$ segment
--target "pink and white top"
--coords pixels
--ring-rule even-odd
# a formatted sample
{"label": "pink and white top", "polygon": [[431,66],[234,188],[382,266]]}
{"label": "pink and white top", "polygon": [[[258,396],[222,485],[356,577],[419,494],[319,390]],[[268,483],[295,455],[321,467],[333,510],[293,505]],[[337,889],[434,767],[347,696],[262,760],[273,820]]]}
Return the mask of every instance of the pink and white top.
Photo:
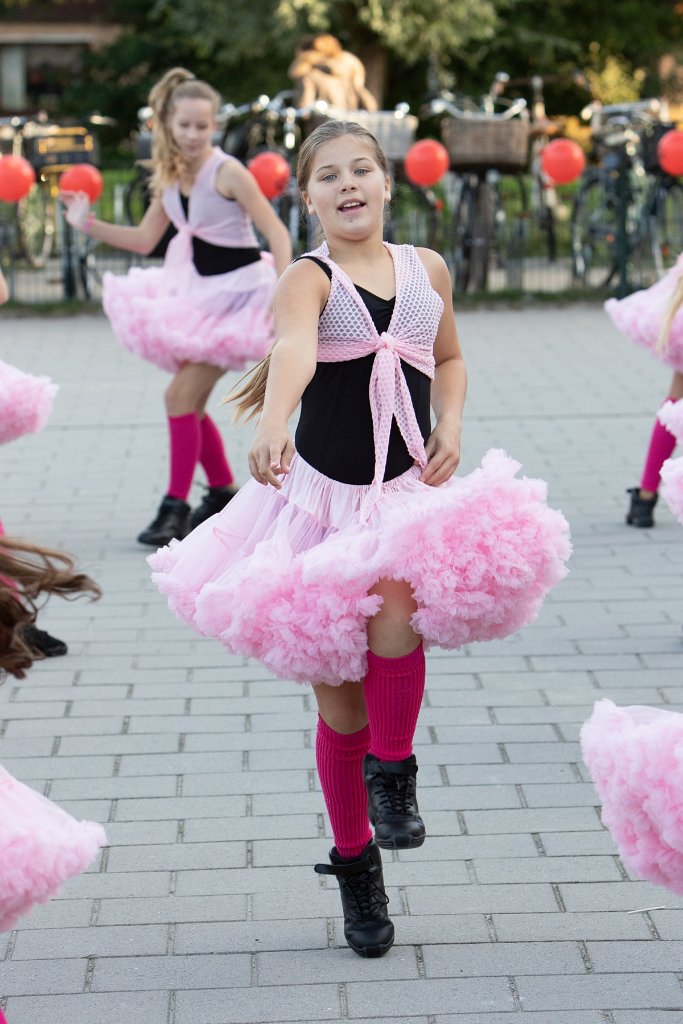
{"label": "pink and white top", "polygon": [[244,248],[259,247],[251,220],[238,201],[226,199],[216,188],[216,178],[220,168],[227,161],[240,162],[214,146],[211,154],[200,168],[192,185],[187,218],[182,206],[179,185],[175,184],[164,189],[161,199],[165,211],[178,233],[170,242],[165,261],[165,266],[177,266],[192,260],[192,237],[195,236],[211,244],[225,247]]}
{"label": "pink and white top", "polygon": [[368,310],[347,274],[330,257],[327,242],[310,254],[326,262],[332,273],[330,295],[319,322],[317,359],[321,362],[339,362],[363,357],[375,353],[369,392],[375,450],[375,468],[373,481],[361,507],[361,518],[366,521],[382,490],[392,421],[394,417],[409,452],[424,469],[427,460],[424,443],[401,364],[401,359],[433,379],[435,367],[433,348],[444,306],[441,298],[432,286],[427,273],[414,247],[409,245],[395,245],[384,242],[394,262],[396,301],[388,331],[378,334]]}

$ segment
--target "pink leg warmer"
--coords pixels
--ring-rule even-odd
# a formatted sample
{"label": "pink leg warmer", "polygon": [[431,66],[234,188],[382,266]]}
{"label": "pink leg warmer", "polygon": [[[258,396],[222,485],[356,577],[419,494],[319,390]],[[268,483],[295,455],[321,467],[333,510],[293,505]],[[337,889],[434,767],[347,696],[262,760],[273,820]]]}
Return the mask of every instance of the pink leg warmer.
{"label": "pink leg warmer", "polygon": [[409,757],[412,752],[412,743],[425,686],[425,660],[423,647],[422,643],[408,655],[396,658],[383,658],[368,651],[368,672],[364,681],[364,693],[371,737],[370,752],[383,761],[399,761]]}
{"label": "pink leg warmer", "polygon": [[217,488],[226,487],[234,482],[234,478],[226,456],[222,437],[216,425],[206,413],[199,421],[200,433],[200,445],[199,460],[206,473],[209,486]]}
{"label": "pink leg warmer", "polygon": [[[663,464],[672,454],[676,445],[676,438],[656,419],[652,433],[640,485],[641,490],[657,492],[660,482],[660,471]],[[674,397],[668,397],[665,402],[675,401]]]}
{"label": "pink leg warmer", "polygon": [[368,799],[362,772],[362,761],[368,750],[370,732],[367,726],[358,732],[346,735],[334,732],[319,715],[316,739],[316,756],[317,768],[337,851],[344,858],[351,859],[358,857],[372,837],[369,823],[367,807]]}
{"label": "pink leg warmer", "polygon": [[193,480],[196,465],[199,459],[200,447],[200,430],[199,421],[196,413],[191,413],[180,416],[168,417],[170,448],[170,474],[167,494],[172,497],[187,500]]}

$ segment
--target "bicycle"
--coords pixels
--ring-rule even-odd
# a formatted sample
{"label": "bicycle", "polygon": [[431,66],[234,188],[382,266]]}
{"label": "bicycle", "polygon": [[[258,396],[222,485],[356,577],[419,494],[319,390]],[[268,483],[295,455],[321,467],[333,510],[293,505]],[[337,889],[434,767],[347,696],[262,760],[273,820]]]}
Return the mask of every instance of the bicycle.
{"label": "bicycle", "polygon": [[660,169],[656,160],[656,145],[659,138],[673,126],[665,120],[667,111],[658,100],[646,100],[635,103],[605,106],[590,104],[583,112],[586,119],[590,118],[595,146],[602,157],[600,165],[586,171],[574,200],[572,215],[572,253],[574,278],[584,284],[607,288],[623,266],[632,286],[646,284],[651,276],[660,277],[668,270],[683,249],[683,189],[677,180]]}
{"label": "bicycle", "polygon": [[[21,255],[34,267],[39,268],[46,264],[58,239],[58,209],[59,178],[62,172],[75,163],[97,163],[97,140],[89,129],[82,126],[64,126],[49,121],[46,115],[41,113],[34,118],[19,116],[0,119],[0,148],[2,152],[25,157],[36,172],[36,182],[27,196],[18,203],[17,212]],[[89,119],[91,124],[112,124],[114,120],[93,114]]]}
{"label": "bicycle", "polygon": [[[461,179],[452,220],[451,256],[455,290],[459,292],[486,290],[492,255],[495,251],[501,265],[506,265],[509,279],[521,277],[521,226],[519,222],[510,227],[500,191],[500,177],[504,174],[514,175],[521,209],[527,209],[526,193],[521,173],[527,168],[529,123],[526,100],[522,98],[511,101],[500,96],[510,77],[506,73],[499,71],[486,95],[478,103],[470,98],[443,94],[428,104],[427,111],[433,115],[444,115],[440,127],[442,139],[449,153],[452,171]],[[504,108],[500,113],[495,110],[497,106]]]}

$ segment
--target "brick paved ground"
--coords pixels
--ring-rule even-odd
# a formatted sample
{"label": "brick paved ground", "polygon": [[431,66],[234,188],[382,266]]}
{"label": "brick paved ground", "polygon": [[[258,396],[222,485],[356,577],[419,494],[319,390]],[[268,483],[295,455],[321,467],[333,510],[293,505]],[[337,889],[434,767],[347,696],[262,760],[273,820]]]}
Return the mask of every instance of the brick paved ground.
{"label": "brick paved ground", "polygon": [[[150,584],[142,552],[131,538],[149,519],[164,488],[166,439],[160,404],[163,375],[119,351],[103,318],[2,321],[1,356],[51,375],[62,385],[49,429],[0,451],[1,511],[9,529],[74,550],[106,590],[99,605],[53,602],[41,620],[71,644],[69,657],[41,664],[22,682],[0,687],[0,761],[76,814],[105,822],[111,845],[90,872],[66,885],[62,899],[36,911],[0,943],[0,999],[11,1024],[229,1024],[342,1021],[447,1024],[669,1024],[683,1020],[683,901],[660,889],[629,879],[599,818],[577,745],[578,728],[597,697],[683,708],[682,594],[683,531],[662,508],[654,532],[624,527],[625,487],[636,483],[647,434],[668,373],[618,338],[598,308],[466,312],[459,322],[472,377],[463,466],[471,469],[488,446],[502,445],[550,484],[551,500],[570,518],[576,548],[570,576],[551,597],[537,623],[512,639],[428,658],[428,692],[417,735],[421,793],[430,838],[421,850],[386,858],[385,868],[398,944],[384,960],[363,962],[344,946],[335,884],[310,870],[330,846],[314,771],[312,699],[305,689],[273,680],[256,664],[235,659],[174,620]],[[242,480],[248,431],[238,433],[219,410]]]}

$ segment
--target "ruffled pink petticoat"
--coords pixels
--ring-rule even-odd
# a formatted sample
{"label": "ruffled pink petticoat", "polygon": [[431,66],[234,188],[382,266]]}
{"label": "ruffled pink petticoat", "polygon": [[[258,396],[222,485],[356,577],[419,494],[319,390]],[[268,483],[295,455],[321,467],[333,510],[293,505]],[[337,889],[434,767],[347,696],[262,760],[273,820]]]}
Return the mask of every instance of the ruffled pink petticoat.
{"label": "ruffled pink petticoat", "polygon": [[634,342],[677,371],[683,371],[683,306],[674,317],[667,345],[658,351],[658,342],[667,308],[670,300],[683,272],[683,255],[680,255],[676,264],[662,279],[649,288],[637,291],[621,300],[611,299],[606,302],[604,308],[618,329]]}
{"label": "ruffled pink petticoat", "polygon": [[610,831],[625,865],[636,876],[662,885],[679,894],[683,894],[683,715],[672,711],[640,706],[620,708],[607,698],[596,702],[592,715],[581,729],[581,743],[584,761],[589,769],[602,803],[602,820]]}
{"label": "ruffled pink petticoat", "polygon": [[97,823],[76,820],[50,800],[16,780],[0,765],[0,932],[13,928],[18,918],[29,911],[34,904],[43,903],[57,895],[63,882],[86,869],[94,859],[98,851],[107,841],[104,829]]}
{"label": "ruffled pink petticoat", "polygon": [[[661,494],[679,521],[683,524],[683,457],[666,460],[661,469]],[[679,444],[683,443],[683,399],[676,402],[666,402],[659,410],[658,419],[675,437]]]}
{"label": "ruffled pink petticoat", "polygon": [[378,612],[383,599],[367,594],[376,582],[387,577],[410,582],[418,607],[411,623],[427,645],[456,648],[468,642],[506,636],[534,619],[547,592],[565,576],[570,545],[565,517],[545,505],[546,485],[540,480],[514,478],[520,466],[501,451],[491,450],[478,470],[434,488],[420,482],[418,467],[381,486],[382,494],[364,523],[360,507],[370,487],[343,484],[328,479],[296,456],[280,491],[250,481],[220,514],[205,522],[182,542],[175,541],[149,558],[155,584],[165,593],[175,614],[203,634],[215,637],[234,653],[258,658],[279,677],[335,685],[344,680],[361,680],[366,673],[368,619]]}
{"label": "ruffled pink petticoat", "polygon": [[225,274],[202,276],[197,273],[192,263],[173,262],[160,268],[133,268],[125,275],[104,274],[103,283],[103,307],[118,341],[131,352],[174,374],[184,362],[203,362],[229,370],[238,370],[265,357],[273,344],[271,305],[277,279],[270,255],[265,253],[259,261]]}
{"label": "ruffled pink petticoat", "polygon": [[40,431],[45,425],[50,415],[58,388],[49,378],[35,376],[24,372],[0,360],[0,443],[6,443],[26,434]]}

